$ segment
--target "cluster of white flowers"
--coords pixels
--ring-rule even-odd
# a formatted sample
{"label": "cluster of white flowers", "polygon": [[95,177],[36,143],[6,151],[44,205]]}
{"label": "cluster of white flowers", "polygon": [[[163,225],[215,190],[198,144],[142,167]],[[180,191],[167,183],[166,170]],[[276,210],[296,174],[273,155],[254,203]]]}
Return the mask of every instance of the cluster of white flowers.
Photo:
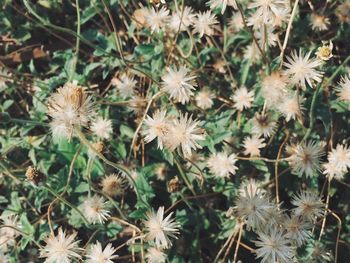
{"label": "cluster of white flowers", "polygon": [[251,180],[243,186],[236,201],[236,205],[233,209],[237,216],[245,225],[248,231],[253,231],[258,235],[258,239],[254,244],[258,247],[255,251],[257,258],[261,258],[261,262],[292,262],[296,257],[296,249],[309,242],[311,235],[311,230],[316,219],[322,217],[324,212],[325,206],[317,192],[303,191],[293,196],[291,203],[295,206],[291,211],[286,211],[281,209],[281,205],[271,201],[268,195],[257,185],[255,181]]}
{"label": "cluster of white flowers", "polygon": [[179,118],[174,118],[166,116],[166,112],[157,110],[153,115],[153,117],[147,116],[145,123],[146,126],[144,130],[145,138],[145,142],[150,142],[156,138],[157,138],[158,142],[158,148],[163,149],[163,146],[172,151],[178,148],[180,149],[182,154],[187,157],[191,156],[193,150],[202,148],[201,147],[198,142],[204,140],[203,130],[200,127],[200,121],[194,120],[193,121],[192,116],[188,116],[188,113],[180,114]]}
{"label": "cluster of white flowers", "polygon": [[[46,245],[41,249],[41,253],[40,257],[45,259],[45,263],[71,263],[74,259],[81,260],[84,253],[84,249],[79,247],[79,241],[75,240],[77,233],[68,234],[59,227],[57,235],[51,234],[46,240]],[[98,240],[95,244],[91,245],[86,251],[86,255],[85,255],[87,263],[113,263],[112,260],[116,258],[115,251],[111,244],[107,244],[103,250],[101,244]]]}

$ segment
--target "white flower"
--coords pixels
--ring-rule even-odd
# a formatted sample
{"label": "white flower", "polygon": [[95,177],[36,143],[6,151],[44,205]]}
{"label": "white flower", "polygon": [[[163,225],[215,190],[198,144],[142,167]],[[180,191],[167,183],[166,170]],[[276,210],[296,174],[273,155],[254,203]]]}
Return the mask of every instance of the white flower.
{"label": "white flower", "polygon": [[302,110],[305,108],[301,105],[305,99],[297,94],[295,91],[294,95],[287,95],[287,97],[283,98],[277,106],[277,108],[285,117],[286,121],[290,121],[291,119],[295,119],[302,116]]}
{"label": "white flower", "polygon": [[198,142],[204,140],[205,138],[203,134],[203,130],[200,128],[201,122],[197,120],[192,120],[192,115],[188,117],[188,113],[180,114],[179,119],[174,120],[170,126],[170,129],[165,138],[165,143],[168,148],[172,151],[178,147],[181,149],[182,154],[186,157],[191,156],[193,150],[202,148]]}
{"label": "white flower", "polygon": [[255,43],[256,42],[254,42],[244,48],[244,52],[243,56],[245,60],[248,60],[252,62],[250,63],[257,63],[259,62],[261,58],[261,54],[259,50],[259,49]]}
{"label": "white flower", "polygon": [[265,100],[268,106],[270,106],[275,107],[287,94],[287,78],[278,71],[274,71],[276,72],[271,73],[271,75],[265,76],[262,81],[261,89],[261,93]]}
{"label": "white flower", "polygon": [[135,92],[135,86],[136,88],[137,81],[125,74],[124,73],[121,77],[117,78],[116,77],[112,79],[112,85],[116,87],[121,97],[125,99],[133,96]]}
{"label": "white flower", "polygon": [[173,213],[171,213],[166,217],[164,219],[164,207],[159,207],[157,213],[151,211],[146,214],[146,219],[144,222],[146,234],[146,239],[149,241],[154,241],[156,246],[163,248],[167,248],[171,246],[171,242],[169,237],[176,238],[176,235],[179,234],[179,225],[171,217]]}
{"label": "white flower", "polygon": [[97,136],[103,139],[109,139],[113,131],[112,126],[112,121],[107,119],[102,119],[104,118],[100,117],[92,123],[91,127],[91,131]]}
{"label": "white flower", "polygon": [[57,89],[57,92],[51,95],[48,102],[48,115],[52,118],[51,127],[53,138],[58,138],[66,137],[67,139],[71,139],[75,127],[87,127],[89,123],[95,114],[95,106],[92,101],[92,97],[88,96],[84,88],[73,83],[67,83],[62,87]]}
{"label": "white flower", "polygon": [[[0,263],[9,263],[10,261],[8,260],[10,260],[8,256],[9,255],[4,254],[0,249]],[[0,246],[1,248],[1,244]]]}
{"label": "white flower", "polygon": [[254,99],[254,93],[255,92],[251,91],[248,92],[247,88],[243,86],[235,91],[233,96],[232,98],[234,102],[234,106],[237,110],[241,111],[244,109],[250,108]]}
{"label": "white flower", "polygon": [[331,181],[334,177],[337,180],[341,180],[343,179],[345,174],[348,171],[341,169],[336,163],[330,162],[328,162],[323,164],[323,174],[325,174]]}
{"label": "white flower", "polygon": [[205,35],[209,36],[214,34],[214,26],[219,23],[215,15],[209,10],[205,12],[199,12],[193,20],[194,33],[198,33],[201,38]]}
{"label": "white flower", "polygon": [[182,31],[186,31],[192,24],[195,16],[191,7],[185,6],[182,12],[182,10],[177,11],[172,14],[170,19],[169,26],[174,32],[177,32],[178,30]]}
{"label": "white flower", "polygon": [[145,256],[147,263],[164,263],[166,260],[166,254],[163,252],[158,248],[154,247],[150,247],[147,251],[147,252]]}
{"label": "white flower", "polygon": [[[350,73],[349,75],[343,76],[342,77],[340,82],[338,83],[339,87],[337,88],[336,89],[337,95],[341,101],[344,101],[350,104]],[[350,110],[350,106],[349,104],[349,108]]]}
{"label": "white flower", "polygon": [[320,170],[321,163],[320,158],[324,153],[323,150],[323,145],[318,143],[314,141],[311,141],[307,143],[302,143],[289,147],[293,154],[289,158],[289,164],[293,167],[292,171],[297,174],[305,174],[306,177],[310,177]]}
{"label": "white flower", "polygon": [[330,19],[324,16],[316,14],[317,13],[312,13],[310,19],[310,25],[311,25],[313,30],[322,31],[323,31],[327,30],[329,25],[330,25]]}
{"label": "white flower", "polygon": [[328,161],[336,166],[340,170],[345,172],[346,170],[350,168],[350,150],[346,145],[338,144],[335,149],[332,149],[331,152],[328,153]]}
{"label": "white flower", "polygon": [[165,9],[167,8],[163,6],[162,8],[158,10],[154,9],[154,7],[151,8],[146,15],[147,23],[151,30],[151,33],[155,32],[159,32],[160,30],[166,26],[169,19],[169,10]]}
{"label": "white flower", "polygon": [[146,126],[143,133],[144,133],[145,137],[145,142],[148,143],[152,141],[156,138],[158,139],[158,148],[163,150],[163,146],[166,134],[168,133],[170,129],[170,125],[168,120],[166,116],[166,111],[162,110],[156,110],[153,115],[153,117],[148,116],[145,120],[145,126]]}
{"label": "white flower", "polygon": [[270,26],[264,26],[266,27],[261,27],[257,30],[255,32],[255,36],[258,41],[259,45],[262,47],[265,45],[272,47],[276,46],[278,41],[278,37],[276,33],[272,32],[276,29],[274,27]]}
{"label": "white flower", "polygon": [[322,216],[324,212],[324,205],[320,197],[317,192],[311,191],[302,191],[298,194],[293,196],[293,198],[291,202],[294,206],[296,206],[293,211],[295,216],[299,216],[306,220],[313,223],[315,219],[316,218]]}
{"label": "white flower", "polygon": [[185,105],[190,99],[193,94],[193,90],[195,90],[196,85],[194,81],[196,76],[189,74],[189,70],[183,66],[178,69],[167,68],[167,72],[162,78],[163,82],[162,83],[163,88],[170,96],[172,98]]}
{"label": "white flower", "polygon": [[238,12],[233,15],[229,22],[229,30],[232,30],[234,32],[238,32],[245,27],[244,26],[244,25],[242,17],[240,13]]}
{"label": "white flower", "polygon": [[7,251],[8,247],[11,246],[15,246],[16,242],[15,243],[15,238],[21,233],[15,229],[21,229],[22,225],[20,223],[18,219],[18,216],[14,214],[6,214],[3,212],[0,218],[1,222],[1,226],[2,225],[7,227],[4,227],[0,228],[0,251]]}
{"label": "white flower", "polygon": [[286,218],[284,218],[282,222],[283,226],[286,231],[286,238],[287,238],[293,242],[295,242],[298,247],[299,247],[307,242],[311,236],[310,228],[311,229],[312,228],[312,224],[310,222],[302,220],[303,219],[298,216],[293,215],[291,216],[286,216]]}
{"label": "white flower", "polygon": [[109,216],[109,211],[105,209],[106,204],[103,198],[96,195],[91,197],[86,198],[82,205],[84,215],[85,215],[87,219],[90,223],[94,224],[98,221],[101,225],[104,221],[106,221]]}
{"label": "white flower", "polygon": [[287,11],[288,10],[289,12],[289,4],[288,0],[253,0],[249,3],[248,8],[250,9],[257,8],[255,11],[255,15],[261,17],[263,22],[266,24],[267,23],[272,24],[276,24],[275,20],[277,19],[281,19],[281,18]]}
{"label": "white flower", "polygon": [[245,220],[246,224],[248,230],[252,229],[259,229],[263,227],[267,223],[270,218],[271,210],[275,207],[270,202],[265,194],[265,192],[256,185],[254,181],[250,181],[249,183],[245,184],[243,189],[240,189],[240,194],[236,202],[235,201],[236,206],[234,208],[237,213],[237,215],[240,219]]}
{"label": "white flower", "polygon": [[235,164],[237,160],[235,154],[228,155],[226,152],[220,152],[222,153],[212,154],[210,157],[207,162],[207,164],[212,174],[218,177],[229,177],[231,173],[233,176],[238,168]]}
{"label": "white flower", "polygon": [[214,96],[210,91],[206,90],[199,91],[195,98],[197,106],[202,109],[208,109],[212,107],[214,102],[213,101]]}
{"label": "white flower", "polygon": [[243,145],[245,149],[244,153],[245,155],[256,156],[260,156],[260,148],[262,148],[266,146],[266,145],[263,138],[260,138],[255,135],[254,135],[250,137],[246,137],[244,140]]}
{"label": "white flower", "polygon": [[5,89],[7,85],[6,83],[9,82],[13,82],[12,77],[11,79],[11,74],[9,73],[7,69],[3,68],[0,68],[0,90],[1,90]]}
{"label": "white flower", "polygon": [[293,261],[292,259],[295,254],[295,249],[291,246],[290,241],[286,236],[282,230],[275,227],[270,227],[266,234],[261,232],[257,234],[259,235],[258,241],[255,241],[256,246],[260,248],[256,249],[257,258],[261,258],[261,263],[271,263],[276,262],[285,263],[289,263]]}
{"label": "white flower", "polygon": [[122,177],[116,174],[110,174],[102,179],[101,183],[102,191],[103,192],[109,196],[113,197],[122,195],[124,192],[126,187],[126,183],[125,178]]}
{"label": "white flower", "polygon": [[310,87],[313,87],[313,81],[320,83],[322,80],[323,73],[316,70],[315,68],[321,65],[322,61],[318,59],[314,58],[310,59],[311,51],[304,56],[303,52],[299,49],[299,54],[294,50],[291,55],[291,57],[287,57],[288,62],[284,62],[284,66],[288,68],[285,71],[285,73],[289,78],[292,84],[299,84],[304,90],[306,87],[306,83],[308,83]]}
{"label": "white flower", "polygon": [[89,251],[87,255],[86,254],[87,260],[84,262],[89,263],[113,263],[112,259],[113,259],[119,256],[115,255],[114,256],[115,250],[115,248],[113,248],[112,244],[109,243],[102,251],[102,247],[101,244],[98,240],[96,243],[91,246]]}
{"label": "white flower", "polygon": [[264,138],[269,137],[275,132],[276,126],[276,122],[272,120],[271,116],[267,113],[262,113],[264,112],[260,113],[256,113],[253,119],[252,120],[252,133],[256,135],[266,137]]}
{"label": "white flower", "polygon": [[238,9],[237,5],[236,0],[211,0],[207,3],[211,6],[210,7],[212,10],[218,7],[222,6],[221,13],[222,15],[225,11],[227,6],[231,6],[235,9]]}
{"label": "white flower", "polygon": [[68,235],[61,229],[63,228],[59,228],[57,236],[52,235],[46,239],[46,245],[41,251],[40,258],[46,258],[45,263],[70,263],[74,259],[81,259],[81,255],[77,254],[83,251],[78,246],[79,241],[74,241],[77,234],[75,231],[72,235]]}

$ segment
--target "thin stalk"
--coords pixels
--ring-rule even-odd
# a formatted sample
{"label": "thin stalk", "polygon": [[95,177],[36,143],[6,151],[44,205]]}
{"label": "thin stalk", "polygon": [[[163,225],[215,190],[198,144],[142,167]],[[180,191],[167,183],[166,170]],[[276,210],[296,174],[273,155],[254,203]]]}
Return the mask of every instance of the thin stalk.
{"label": "thin stalk", "polygon": [[79,57],[80,42],[80,38],[77,36],[80,36],[81,29],[80,12],[79,0],[77,0],[75,1],[76,5],[77,24],[76,36],[77,34],[76,41],[75,50],[75,54],[72,65],[71,71],[69,77],[68,82],[71,82],[73,79],[74,75],[76,71],[77,62]]}

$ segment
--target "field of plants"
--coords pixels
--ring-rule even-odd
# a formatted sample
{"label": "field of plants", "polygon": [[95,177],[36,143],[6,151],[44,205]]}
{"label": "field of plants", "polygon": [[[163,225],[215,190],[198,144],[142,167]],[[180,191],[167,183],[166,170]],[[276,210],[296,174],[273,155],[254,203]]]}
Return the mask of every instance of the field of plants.
{"label": "field of plants", "polygon": [[115,263],[349,263],[350,257],[350,0],[31,0],[0,0],[0,263]]}

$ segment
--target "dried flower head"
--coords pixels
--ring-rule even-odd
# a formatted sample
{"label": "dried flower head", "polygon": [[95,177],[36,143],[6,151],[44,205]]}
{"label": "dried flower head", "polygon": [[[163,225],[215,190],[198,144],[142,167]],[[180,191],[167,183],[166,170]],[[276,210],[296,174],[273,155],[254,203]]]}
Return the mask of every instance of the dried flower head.
{"label": "dried flower head", "polygon": [[214,10],[215,8],[222,7],[221,10],[221,14],[223,14],[228,6],[230,6],[234,8],[234,9],[238,9],[237,5],[236,0],[210,0],[208,3],[208,4],[210,7],[210,9]]}
{"label": "dried flower head", "polygon": [[252,120],[252,133],[256,135],[265,137],[269,137],[275,132],[276,126],[276,122],[272,120],[272,118],[270,114],[262,112],[263,113],[256,113],[253,119]]}
{"label": "dried flower head", "polygon": [[57,237],[52,234],[46,239],[46,243],[45,247],[41,250],[40,257],[45,258],[45,263],[70,263],[74,259],[81,259],[81,255],[78,254],[83,251],[78,246],[79,241],[74,241],[77,234],[76,232],[70,235],[65,235],[67,234],[59,227]]}
{"label": "dried flower head", "polygon": [[154,112],[152,117],[148,116],[145,120],[145,126],[143,134],[145,135],[145,142],[148,143],[152,141],[157,138],[158,142],[158,147],[159,149],[163,149],[164,141],[168,132],[169,132],[170,128],[169,120],[167,119],[165,110],[157,110]]}
{"label": "dried flower head", "polygon": [[207,162],[207,164],[212,174],[218,177],[229,177],[231,173],[233,176],[238,168],[235,164],[237,160],[235,154],[230,154],[229,156],[226,152],[222,152],[220,153],[212,154],[209,158]]}
{"label": "dried flower head", "polygon": [[153,7],[149,9],[149,10],[146,17],[147,21],[147,26],[151,29],[151,33],[157,32],[155,33],[157,33],[167,25],[169,18],[169,9],[168,11],[164,6],[159,9],[158,10]]}
{"label": "dried flower head", "polygon": [[112,126],[112,121],[107,119],[103,119],[102,117],[98,117],[92,124],[91,126],[91,130],[94,134],[102,139],[109,139],[113,131]]}
{"label": "dried flower head", "polygon": [[102,192],[108,195],[109,196],[114,197],[119,196],[124,194],[126,187],[126,183],[127,183],[124,177],[121,176],[116,174],[110,174],[102,179],[101,184],[100,184],[102,188]]}
{"label": "dried flower head", "polygon": [[179,9],[181,10],[175,12],[171,15],[169,23],[169,27],[175,32],[179,31],[177,30],[184,31],[185,31],[189,29],[193,22],[193,20],[195,16],[191,7],[187,6],[185,6],[183,10]]}
{"label": "dried flower head", "polygon": [[217,19],[215,14],[214,14],[209,10],[205,12],[199,12],[193,20],[193,26],[194,30],[193,31],[194,33],[198,33],[201,38],[205,35],[206,35],[210,36],[214,34],[215,25],[219,23]]}
{"label": "dried flower head", "polygon": [[101,244],[98,240],[95,245],[94,243],[90,248],[86,256],[87,260],[86,259],[86,263],[113,263],[113,259],[117,258],[118,256],[113,254],[117,251],[113,247],[110,243],[103,249]]}
{"label": "dried flower head", "polygon": [[339,83],[338,82],[339,87],[336,88],[337,95],[341,101],[344,101],[348,103],[349,105],[349,110],[350,108],[350,73],[349,75],[343,76],[342,77]]}
{"label": "dried flower head", "polygon": [[269,75],[264,77],[262,81],[261,88],[261,93],[265,100],[268,106],[270,106],[274,107],[286,96],[287,92],[287,79],[282,73],[278,71],[274,71],[276,72],[273,72]]}
{"label": "dried flower head", "polygon": [[246,87],[243,86],[235,91],[233,96],[232,98],[234,102],[234,106],[237,110],[242,111],[244,110],[242,109],[247,109],[251,107],[252,103],[254,100],[254,92],[252,91],[248,91]]}
{"label": "dried flower head", "polygon": [[91,224],[99,223],[101,224],[105,222],[109,216],[110,212],[106,209],[106,203],[102,196],[100,197],[96,195],[95,196],[89,197],[83,202],[82,207],[83,212],[87,219]]}
{"label": "dried flower head", "polygon": [[315,219],[323,215],[325,206],[320,197],[318,193],[314,191],[302,191],[298,194],[294,195],[292,200],[291,203],[297,208],[294,208],[294,215],[297,216],[301,217],[302,219],[307,220],[312,223],[313,223]]}
{"label": "dried flower head", "polygon": [[33,184],[37,185],[44,180],[45,177],[43,173],[42,173],[34,167],[30,166],[29,166],[26,171],[25,175],[27,180],[30,182],[35,183]]}
{"label": "dried flower head", "polygon": [[333,57],[332,51],[333,49],[333,45],[332,41],[329,41],[329,45],[328,45],[325,43],[324,42],[321,48],[320,46],[317,50],[316,55],[319,59],[326,61]]}
{"label": "dried flower head", "polygon": [[330,25],[330,21],[329,18],[325,17],[325,16],[314,13],[312,13],[310,19],[310,25],[311,25],[313,30],[322,31],[328,30],[328,26]]}
{"label": "dried flower head", "polygon": [[87,127],[89,123],[95,114],[95,106],[92,100],[92,97],[87,95],[85,88],[77,85],[73,83],[67,83],[63,87],[56,89],[58,91],[51,95],[48,102],[48,114],[52,119],[50,126],[54,138],[61,138],[66,137],[69,141],[73,135],[74,128]]}
{"label": "dried flower head", "polygon": [[135,93],[135,89],[137,82],[134,78],[127,75],[128,74],[124,74],[119,77],[120,78],[114,77],[111,82],[113,84],[112,85],[116,87],[118,91],[120,96],[125,99],[125,98],[129,98],[133,96]]}
{"label": "dried flower head", "polygon": [[198,93],[195,98],[197,106],[202,109],[208,109],[212,107],[214,102],[213,101],[214,95],[208,90],[203,90],[199,92]]}
{"label": "dried flower head", "polygon": [[147,263],[165,263],[166,259],[166,255],[161,249],[154,247],[150,247],[147,251],[145,257],[147,261]]}
{"label": "dried flower head", "polygon": [[150,241],[154,241],[156,246],[159,248],[167,248],[171,246],[171,242],[169,237],[176,238],[176,235],[179,234],[179,225],[171,217],[173,213],[171,213],[166,217],[164,219],[164,207],[159,207],[157,213],[151,211],[146,214],[146,219],[144,222],[146,234],[146,239]]}
{"label": "dried flower head", "polygon": [[255,135],[248,137],[246,137],[243,142],[243,147],[245,148],[244,153],[245,155],[256,156],[260,156],[260,149],[266,146],[265,142],[264,144],[264,139],[259,137]]}

